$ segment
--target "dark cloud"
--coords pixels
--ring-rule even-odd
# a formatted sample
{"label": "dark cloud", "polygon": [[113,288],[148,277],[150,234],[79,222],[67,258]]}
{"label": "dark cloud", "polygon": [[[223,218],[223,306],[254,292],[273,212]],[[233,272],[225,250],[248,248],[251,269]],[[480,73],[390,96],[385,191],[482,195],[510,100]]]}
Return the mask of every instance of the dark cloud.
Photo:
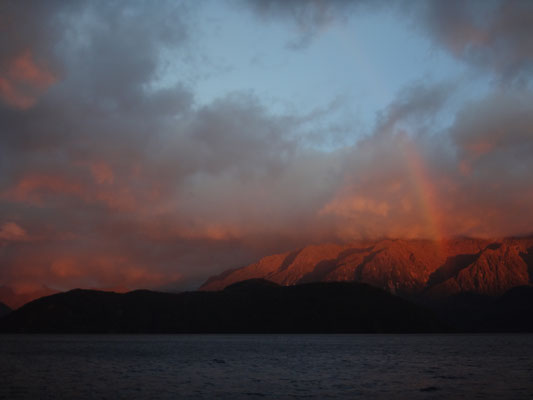
{"label": "dark cloud", "polygon": [[384,2],[380,0],[331,0],[327,1],[321,0],[254,0],[241,2],[246,6],[250,7],[253,12],[261,18],[267,21],[285,20],[296,24],[296,29],[295,36],[286,43],[289,48],[297,50],[307,47],[320,32],[328,28],[329,25],[347,21],[350,13],[374,10],[380,7]]}
{"label": "dark cloud", "polygon": [[458,0],[444,2],[435,0],[422,3],[423,7],[415,14],[418,22],[428,31],[435,42],[444,46],[455,56],[483,70],[489,70],[504,79],[528,79],[533,71],[533,2],[526,0],[508,0],[484,1],[480,0],[462,1]]}
{"label": "dark cloud", "polygon": [[454,90],[458,88],[458,82],[448,81],[428,86],[418,82],[403,89],[398,95],[396,100],[377,116],[377,122],[374,130],[374,134],[378,135],[394,133],[395,130],[401,128],[402,124],[407,124],[412,129],[413,125],[426,125],[433,122],[433,118],[442,110],[445,104]]}
{"label": "dark cloud", "polygon": [[[3,65],[11,65],[23,49],[33,64],[55,78],[32,93],[31,102],[22,104],[4,96],[0,109],[1,151],[0,202],[3,241],[10,244],[2,250],[2,279],[12,284],[36,280],[62,289],[74,286],[170,287],[201,279],[219,269],[251,261],[264,251],[301,245],[316,233],[301,235],[295,227],[288,233],[277,234],[289,225],[302,226],[316,224],[307,220],[336,182],[327,179],[339,174],[337,164],[314,152],[301,152],[294,132],[301,122],[292,118],[271,116],[253,95],[235,93],[204,107],[195,107],[193,93],[183,84],[157,89],[164,50],[185,51],[190,39],[187,5],[171,2],[152,7],[142,2],[106,2],[78,2],[74,6],[60,2],[41,8],[38,2],[28,15],[20,3],[9,3],[5,16],[11,23],[4,28],[20,40],[0,55]],[[23,234],[27,241],[11,240]],[[312,183],[319,178],[324,184]]]}
{"label": "dark cloud", "polygon": [[443,1],[439,0],[386,2],[362,0],[355,1],[343,0],[324,1],[318,0],[254,0],[244,2],[258,16],[266,20],[282,20],[294,24],[298,31],[293,41],[289,43],[293,49],[305,47],[323,30],[332,24],[342,23],[355,13],[361,13],[382,9],[393,10],[399,18],[403,19],[429,38],[440,48],[444,48],[455,57],[479,69],[493,73],[498,79],[528,81],[533,71],[533,3],[528,0],[459,0]]}

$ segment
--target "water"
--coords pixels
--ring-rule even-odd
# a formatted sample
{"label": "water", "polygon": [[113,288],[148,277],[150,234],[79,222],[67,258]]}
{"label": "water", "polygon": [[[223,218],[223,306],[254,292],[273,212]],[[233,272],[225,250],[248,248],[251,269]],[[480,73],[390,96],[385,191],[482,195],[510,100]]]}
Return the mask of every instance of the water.
{"label": "water", "polygon": [[529,399],[533,397],[533,335],[77,335],[46,335],[24,336],[0,335],[0,399],[147,399],[151,398],[174,399],[247,399],[264,398],[287,399],[351,399],[355,398],[434,399],[466,398],[473,399]]}

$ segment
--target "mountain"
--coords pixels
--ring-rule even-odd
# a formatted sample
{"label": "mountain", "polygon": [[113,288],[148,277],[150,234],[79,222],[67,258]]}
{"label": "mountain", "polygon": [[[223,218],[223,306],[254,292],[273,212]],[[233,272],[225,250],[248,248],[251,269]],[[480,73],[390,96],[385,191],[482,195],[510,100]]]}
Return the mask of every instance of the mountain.
{"label": "mountain", "polygon": [[44,286],[35,290],[21,293],[19,293],[12,288],[4,285],[0,287],[0,302],[5,304],[12,309],[16,309],[25,304],[35,299],[53,294],[58,293],[57,291]]}
{"label": "mountain", "polygon": [[263,280],[251,280],[230,285],[222,291],[202,292],[189,292],[177,294],[155,292],[143,290],[123,294],[117,293],[78,289],[38,299],[27,304],[0,320],[0,332],[91,333],[245,333],[306,332],[430,332],[446,330],[429,311],[382,290],[364,284],[343,282],[325,283],[314,283],[285,287]]}
{"label": "mountain", "polygon": [[8,314],[12,311],[11,308],[10,308],[4,304],[0,302],[0,318]]}
{"label": "mountain", "polygon": [[266,257],[253,264],[237,269],[224,272],[209,279],[201,286],[200,290],[219,290],[238,281],[256,278],[262,278],[285,286],[311,282],[354,281],[368,284],[408,298],[440,299],[465,292],[496,297],[517,286],[530,285],[533,281],[533,238],[508,238],[497,240],[458,238],[440,242],[425,240],[396,240],[360,241],[344,245],[333,244],[311,245],[298,250]]}

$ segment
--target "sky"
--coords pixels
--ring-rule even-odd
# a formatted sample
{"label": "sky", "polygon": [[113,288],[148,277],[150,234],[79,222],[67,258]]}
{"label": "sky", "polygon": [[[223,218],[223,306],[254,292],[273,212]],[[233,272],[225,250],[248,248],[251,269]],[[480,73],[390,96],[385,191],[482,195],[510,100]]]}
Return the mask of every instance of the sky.
{"label": "sky", "polygon": [[0,4],[0,283],[21,292],[45,286],[61,291],[73,288],[192,290],[213,274],[253,262],[261,257],[315,243],[388,238],[423,238],[439,240],[455,236],[492,238],[533,233],[533,2],[527,0],[491,1],[280,0],[122,1],[30,1],[2,0]]}

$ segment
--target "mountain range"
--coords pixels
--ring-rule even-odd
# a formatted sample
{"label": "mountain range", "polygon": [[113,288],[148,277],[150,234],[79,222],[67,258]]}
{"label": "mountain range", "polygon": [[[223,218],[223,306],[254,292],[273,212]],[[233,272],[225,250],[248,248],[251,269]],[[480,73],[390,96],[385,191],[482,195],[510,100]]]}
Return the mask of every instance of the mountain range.
{"label": "mountain range", "polygon": [[[0,332],[157,332],[162,333],[225,332],[411,332],[457,331],[478,332],[533,332],[533,237],[492,240],[458,238],[442,242],[426,240],[392,240],[360,241],[342,245],[332,244],[311,245],[297,250],[265,257],[253,264],[224,272],[207,280],[197,292],[165,293],[144,290],[122,293],[78,289],[63,293],[48,295],[50,290],[44,290],[43,297],[30,302],[11,312],[12,304],[0,305]],[[13,299],[24,300],[5,287],[0,287],[0,295]]]}
{"label": "mountain range", "polygon": [[383,240],[365,240],[343,245],[337,244],[311,245],[297,250],[265,257],[253,264],[225,272],[210,278],[201,286],[200,290],[219,290],[236,282],[256,278],[261,278],[286,286],[312,282],[352,281],[365,283],[404,297],[429,301],[438,301],[463,293],[469,293],[493,297],[499,297],[512,288],[531,284],[533,280],[533,237],[494,240],[463,238],[457,238],[444,241],[387,239]]}

